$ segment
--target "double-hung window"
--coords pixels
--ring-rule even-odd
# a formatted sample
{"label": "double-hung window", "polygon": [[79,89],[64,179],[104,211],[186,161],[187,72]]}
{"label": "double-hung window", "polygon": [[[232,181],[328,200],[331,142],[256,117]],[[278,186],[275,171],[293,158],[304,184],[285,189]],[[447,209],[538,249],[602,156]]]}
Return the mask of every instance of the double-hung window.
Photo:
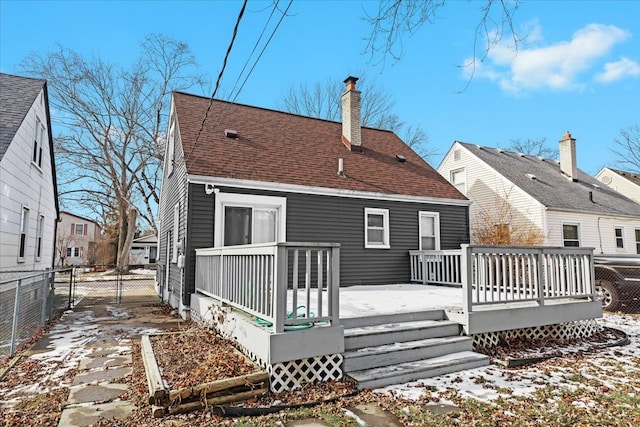
{"label": "double-hung window", "polygon": [[450,181],[462,194],[466,194],[466,173],[465,168],[458,168],[460,169],[451,170],[450,175]]}
{"label": "double-hung window", "polygon": [[433,212],[419,211],[419,234],[420,238],[419,245],[419,250],[440,250],[440,237],[439,212]]}
{"label": "double-hung window", "polygon": [[365,248],[371,248],[386,249],[390,248],[389,231],[389,209],[365,208],[364,222],[365,230]]}
{"label": "double-hung window", "polygon": [[614,227],[615,240],[616,248],[619,249],[624,249],[624,232],[622,227]]}
{"label": "double-hung window", "polygon": [[640,229],[635,229],[635,233],[636,249],[636,253],[639,254],[640,254]]}
{"label": "double-hung window", "polygon": [[576,224],[569,224],[565,223],[563,226],[563,247],[580,247],[579,230],[579,226]]}
{"label": "double-hung window", "polygon": [[260,196],[226,193],[217,193],[216,197],[215,220],[215,233],[214,240],[216,246],[228,246],[277,242],[282,242],[286,240],[286,198],[280,197]]}
{"label": "double-hung window", "polygon": [[20,230],[19,250],[18,255],[18,261],[23,262],[25,257],[26,251],[26,247],[28,235],[29,219],[29,208],[23,206],[22,211]]}
{"label": "double-hung window", "polygon": [[40,259],[42,255],[42,244],[44,228],[44,216],[40,215],[38,219],[37,227],[36,232],[36,245],[35,254],[36,260],[40,260]]}

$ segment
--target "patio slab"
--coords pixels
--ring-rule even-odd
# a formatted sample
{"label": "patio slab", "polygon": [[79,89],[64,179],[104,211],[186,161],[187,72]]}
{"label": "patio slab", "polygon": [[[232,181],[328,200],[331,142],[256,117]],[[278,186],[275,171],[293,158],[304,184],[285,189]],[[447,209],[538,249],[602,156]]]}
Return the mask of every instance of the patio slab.
{"label": "patio slab", "polygon": [[84,358],[80,361],[78,369],[81,371],[99,368],[106,368],[123,366],[127,366],[132,364],[132,355],[128,353],[128,355],[110,356],[97,357],[97,358],[90,357]]}
{"label": "patio slab", "polygon": [[129,416],[136,407],[127,401],[116,401],[107,403],[88,406],[70,406],[64,409],[61,415],[58,426],[61,427],[83,427],[91,425],[101,420],[119,419],[123,419]]}
{"label": "patio slab", "polygon": [[72,385],[77,385],[112,381],[132,374],[132,367],[122,367],[110,369],[91,371],[80,373],[74,378]]}

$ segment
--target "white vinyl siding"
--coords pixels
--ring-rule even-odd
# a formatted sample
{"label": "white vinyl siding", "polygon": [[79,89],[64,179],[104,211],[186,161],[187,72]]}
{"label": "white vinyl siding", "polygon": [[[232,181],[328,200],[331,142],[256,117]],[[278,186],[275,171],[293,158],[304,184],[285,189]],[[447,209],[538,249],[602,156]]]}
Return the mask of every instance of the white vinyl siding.
{"label": "white vinyl siding", "polygon": [[640,203],[640,186],[630,181],[630,180],[607,168],[604,168],[594,177],[605,185],[633,200],[638,203]]}
{"label": "white vinyl siding", "polygon": [[599,254],[636,254],[636,247],[628,244],[622,249],[617,248],[614,227],[621,227],[623,230],[623,238],[625,242],[635,242],[635,229],[640,229],[640,218],[609,217],[570,212],[550,211],[547,214],[548,224],[547,228],[548,240],[548,245],[553,246],[563,246],[562,241],[562,223],[578,223],[580,226],[580,245],[584,247],[590,247],[594,248],[594,253]]}
{"label": "white vinyl siding", "polygon": [[389,230],[389,209],[365,208],[364,216],[365,238],[365,248],[386,249],[390,249]]}
{"label": "white vinyl siding", "polygon": [[[511,230],[520,227],[537,230],[540,234],[545,235],[545,208],[541,204],[519,188],[515,184],[499,174],[461,145],[456,143],[445,157],[438,168],[438,172],[451,183],[452,172],[457,171],[464,167],[465,185],[465,194],[472,202],[469,210],[471,231],[483,223],[482,215],[483,211],[495,212],[497,208],[508,202],[511,206],[513,217],[511,224]],[[459,160],[454,160],[454,153],[458,152]],[[473,232],[470,237],[473,239]]]}

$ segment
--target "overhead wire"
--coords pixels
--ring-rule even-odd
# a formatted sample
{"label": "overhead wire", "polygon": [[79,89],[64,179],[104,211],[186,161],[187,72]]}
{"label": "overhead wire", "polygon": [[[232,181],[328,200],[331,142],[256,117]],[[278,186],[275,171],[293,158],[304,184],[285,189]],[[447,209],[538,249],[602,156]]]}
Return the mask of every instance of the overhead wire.
{"label": "overhead wire", "polygon": [[[214,128],[218,126],[226,115],[232,103],[236,100],[267,48],[274,36],[292,4],[294,0],[290,0],[287,6],[268,39],[242,82],[234,96],[233,93],[236,89],[238,84],[252,57],[258,47],[275,12],[278,8],[279,0],[277,0],[268,19],[249,56],[237,78],[231,91],[232,96],[229,99],[230,103],[226,105],[226,107],[220,114]],[[209,105],[205,114],[195,141],[185,161],[189,160],[197,145],[200,134],[203,128],[214,99],[215,91],[210,100]]]}
{"label": "overhead wire", "polygon": [[194,144],[189,154],[189,158],[197,143],[203,129],[209,112],[212,106],[214,98],[216,94],[218,89],[224,72],[226,67],[229,56],[234,44],[237,34],[240,23],[245,11],[248,0],[244,0],[243,4],[236,21],[233,32],[231,40],[228,47],[224,58],[222,67],[218,75],[214,89],[209,101],[209,104],[202,120],[201,125],[199,129],[195,139]]}

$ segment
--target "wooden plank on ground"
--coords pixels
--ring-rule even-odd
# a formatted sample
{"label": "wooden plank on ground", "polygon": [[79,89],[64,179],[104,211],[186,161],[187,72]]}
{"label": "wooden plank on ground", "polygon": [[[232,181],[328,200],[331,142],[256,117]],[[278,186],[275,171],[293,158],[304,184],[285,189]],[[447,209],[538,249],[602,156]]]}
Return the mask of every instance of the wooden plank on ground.
{"label": "wooden plank on ground", "polygon": [[152,404],[160,400],[166,399],[169,393],[165,387],[155,357],[149,334],[141,336],[141,351],[147,379],[149,394],[149,403]]}
{"label": "wooden plank on ground", "polygon": [[175,390],[171,390],[169,393],[169,400],[173,401],[177,399],[186,399],[192,396],[199,396],[208,394],[241,386],[249,386],[256,383],[262,383],[268,381],[269,375],[265,370],[241,376],[231,378],[227,378],[191,387],[187,387]]}
{"label": "wooden plank on ground", "polygon": [[267,388],[259,388],[261,389],[252,390],[231,395],[227,395],[208,399],[204,402],[198,401],[171,406],[168,411],[170,415],[183,413],[200,409],[210,406],[219,405],[228,403],[245,401],[255,397],[263,395],[267,393]]}

